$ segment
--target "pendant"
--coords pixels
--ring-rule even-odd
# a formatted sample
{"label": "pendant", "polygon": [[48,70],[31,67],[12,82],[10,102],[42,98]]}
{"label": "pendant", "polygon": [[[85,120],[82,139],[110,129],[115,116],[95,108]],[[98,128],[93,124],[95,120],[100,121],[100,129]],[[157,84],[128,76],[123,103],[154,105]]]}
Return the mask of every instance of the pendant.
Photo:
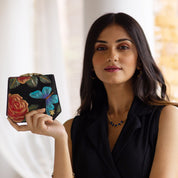
{"label": "pendant", "polygon": [[125,122],[121,120],[120,122],[116,124],[112,121],[109,121],[109,123],[110,123],[112,127],[116,127],[120,126]]}

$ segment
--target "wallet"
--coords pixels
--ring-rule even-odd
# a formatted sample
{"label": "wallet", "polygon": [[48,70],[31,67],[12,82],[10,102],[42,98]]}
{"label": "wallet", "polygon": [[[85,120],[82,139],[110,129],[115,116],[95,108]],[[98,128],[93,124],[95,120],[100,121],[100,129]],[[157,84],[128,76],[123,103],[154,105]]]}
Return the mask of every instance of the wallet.
{"label": "wallet", "polygon": [[8,118],[9,118],[15,122],[19,123],[20,122],[26,122],[25,118],[25,114],[33,110],[44,108],[46,108],[45,113],[53,117],[54,120],[61,112],[61,107],[57,91],[56,85],[55,78],[53,74],[49,74],[45,75],[33,73],[31,74],[27,74],[16,77],[9,77],[8,80],[7,104],[7,111],[6,111]]}

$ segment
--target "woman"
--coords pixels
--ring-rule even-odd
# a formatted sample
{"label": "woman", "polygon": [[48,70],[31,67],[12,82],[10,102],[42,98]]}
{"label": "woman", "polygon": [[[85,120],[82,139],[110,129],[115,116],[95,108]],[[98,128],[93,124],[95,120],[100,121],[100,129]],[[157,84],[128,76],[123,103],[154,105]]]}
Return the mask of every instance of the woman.
{"label": "woman", "polygon": [[150,51],[144,34],[138,23],[131,17],[123,13],[111,13],[102,16],[94,22],[90,30],[87,38],[84,57],[83,74],[80,93],[81,95],[81,105],[78,111],[78,116],[66,122],[64,126],[44,113],[44,109],[29,112],[26,116],[28,126],[19,126],[9,120],[13,127],[20,131],[24,131],[29,130],[34,133],[51,136],[55,138],[55,154],[54,177],[71,178],[74,171],[76,178],[140,178],[144,177],[157,178],[178,178],[178,144],[177,140],[178,134],[178,111],[176,107],[168,101],[168,97],[166,93],[166,87],[163,76],[154,61]]}

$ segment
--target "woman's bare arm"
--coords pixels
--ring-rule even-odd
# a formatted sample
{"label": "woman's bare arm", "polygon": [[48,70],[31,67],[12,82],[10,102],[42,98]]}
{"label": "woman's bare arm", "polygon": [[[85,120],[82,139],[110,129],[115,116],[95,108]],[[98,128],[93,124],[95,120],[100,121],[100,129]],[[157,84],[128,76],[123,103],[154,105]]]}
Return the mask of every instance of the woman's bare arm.
{"label": "woman's bare arm", "polygon": [[65,137],[63,139],[63,137],[56,139],[55,140],[55,154],[54,171],[54,178],[69,178],[73,177],[72,164],[71,166],[72,150],[72,144],[70,134],[71,136],[70,131],[73,119],[71,119],[64,123],[64,126],[67,133]]}
{"label": "woman's bare arm", "polygon": [[27,113],[25,117],[26,117],[27,125],[17,125],[19,124],[13,122],[12,120],[8,119],[11,125],[18,131],[31,131],[32,133],[49,136],[53,137],[55,140],[55,157],[54,166],[53,177],[56,178],[73,178],[73,176],[71,162],[69,150],[68,141],[68,136],[67,132],[65,128],[61,123],[56,120],[53,120],[51,116],[44,114],[45,110],[46,109],[38,109],[40,110],[35,110],[28,113]]}
{"label": "woman's bare arm", "polygon": [[150,175],[150,178],[178,178],[178,109],[174,106],[169,105],[164,107],[162,111],[160,116],[159,127],[157,143],[156,148],[155,155]]}

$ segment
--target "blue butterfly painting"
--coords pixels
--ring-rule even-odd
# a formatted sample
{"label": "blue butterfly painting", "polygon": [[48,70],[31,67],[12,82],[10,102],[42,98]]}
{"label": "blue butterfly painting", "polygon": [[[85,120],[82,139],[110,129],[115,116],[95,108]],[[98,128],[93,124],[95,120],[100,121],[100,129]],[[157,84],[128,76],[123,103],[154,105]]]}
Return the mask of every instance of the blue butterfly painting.
{"label": "blue butterfly painting", "polygon": [[42,91],[38,90],[35,91],[30,93],[31,94],[29,94],[31,98],[38,99],[45,99],[46,103],[46,113],[49,115],[54,115],[54,107],[55,109],[54,104],[55,104],[59,102],[58,97],[55,93],[55,95],[53,95],[52,88],[50,87],[43,87]]}

